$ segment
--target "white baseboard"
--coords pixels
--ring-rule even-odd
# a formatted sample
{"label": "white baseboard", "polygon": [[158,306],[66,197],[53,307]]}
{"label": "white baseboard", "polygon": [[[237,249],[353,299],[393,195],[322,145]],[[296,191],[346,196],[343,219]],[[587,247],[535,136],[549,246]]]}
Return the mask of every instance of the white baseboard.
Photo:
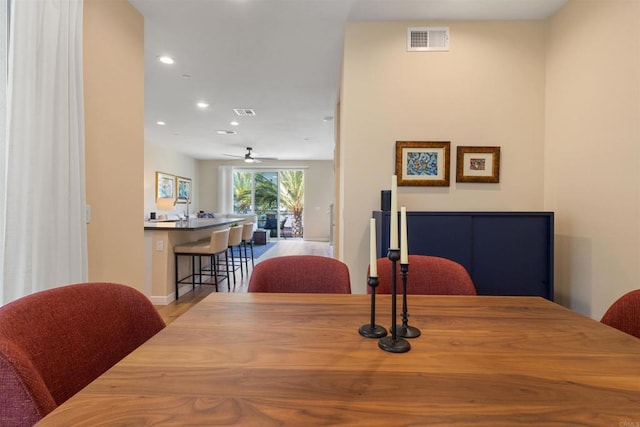
{"label": "white baseboard", "polygon": [[[164,296],[153,296],[153,295],[149,297],[150,301],[155,305],[168,305],[176,300],[175,293],[172,292],[170,295]],[[187,283],[188,284],[181,284],[179,290],[180,295],[184,295],[187,292],[192,290],[192,285]]]}
{"label": "white baseboard", "polygon": [[172,296],[150,296],[149,298],[153,305],[167,305],[175,300],[174,295],[170,295]]}

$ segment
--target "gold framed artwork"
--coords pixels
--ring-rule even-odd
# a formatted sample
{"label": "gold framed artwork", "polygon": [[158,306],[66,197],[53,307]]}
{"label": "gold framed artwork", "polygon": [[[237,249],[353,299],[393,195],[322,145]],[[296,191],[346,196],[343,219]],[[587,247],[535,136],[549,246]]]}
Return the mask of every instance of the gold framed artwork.
{"label": "gold framed artwork", "polygon": [[500,147],[490,146],[477,147],[471,146],[457,146],[456,174],[456,182],[483,183],[499,183],[500,159]]}
{"label": "gold framed artwork", "polygon": [[396,141],[396,171],[398,186],[444,186],[448,187],[450,184],[449,171],[450,153],[450,141],[431,142],[423,141]]}
{"label": "gold framed artwork", "polygon": [[166,198],[174,199],[176,196],[175,187],[176,179],[174,175],[168,174],[161,172],[156,172],[156,203],[160,199],[168,199]]}
{"label": "gold framed artwork", "polygon": [[187,200],[191,201],[192,185],[191,180],[192,179],[178,176],[176,177],[177,187],[177,203],[187,203]]}

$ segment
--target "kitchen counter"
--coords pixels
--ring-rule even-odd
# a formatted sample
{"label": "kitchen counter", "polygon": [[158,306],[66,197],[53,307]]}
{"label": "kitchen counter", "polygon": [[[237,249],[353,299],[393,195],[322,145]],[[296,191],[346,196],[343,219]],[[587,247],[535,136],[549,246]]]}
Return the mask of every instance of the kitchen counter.
{"label": "kitchen counter", "polygon": [[144,223],[144,230],[163,230],[186,231],[190,231],[199,230],[233,224],[243,222],[245,218],[234,218],[220,217],[218,218],[193,218],[183,221],[169,221],[165,220],[155,221],[148,221]]}
{"label": "kitchen counter", "polygon": [[[214,218],[192,218],[187,221],[164,221],[144,222],[145,272],[145,293],[155,305],[165,305],[175,300],[175,270],[174,247],[190,242],[198,241],[210,237],[211,232],[229,227],[234,224],[243,224],[247,218],[239,217],[229,217],[221,216]],[[192,266],[186,257],[180,260],[180,270],[185,276]],[[190,285],[184,284],[181,288],[180,296],[192,289]]]}

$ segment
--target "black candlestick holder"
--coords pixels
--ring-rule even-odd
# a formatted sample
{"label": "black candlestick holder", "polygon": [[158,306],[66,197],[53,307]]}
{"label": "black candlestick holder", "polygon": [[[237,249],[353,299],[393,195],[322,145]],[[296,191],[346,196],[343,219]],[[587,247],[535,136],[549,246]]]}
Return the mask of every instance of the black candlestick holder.
{"label": "black candlestick holder", "polygon": [[406,287],[409,264],[404,264],[400,263],[400,269],[403,288],[403,302],[402,323],[398,329],[398,336],[405,338],[415,338],[420,336],[422,332],[418,328],[408,325],[408,318],[409,316],[407,308],[407,287]]}
{"label": "black candlestick holder", "polygon": [[411,348],[409,343],[403,338],[399,338],[397,334],[396,315],[396,298],[397,294],[396,279],[396,267],[397,263],[400,258],[400,250],[390,248],[388,252],[388,257],[391,262],[391,314],[392,318],[391,335],[381,338],[378,344],[381,349],[388,352],[399,353],[408,352]]}
{"label": "black candlestick holder", "polygon": [[360,335],[369,338],[379,338],[383,337],[387,335],[387,330],[380,325],[375,325],[375,306],[376,288],[378,285],[378,277],[368,277],[368,284],[371,289],[371,319],[369,324],[365,324],[360,327],[359,330]]}

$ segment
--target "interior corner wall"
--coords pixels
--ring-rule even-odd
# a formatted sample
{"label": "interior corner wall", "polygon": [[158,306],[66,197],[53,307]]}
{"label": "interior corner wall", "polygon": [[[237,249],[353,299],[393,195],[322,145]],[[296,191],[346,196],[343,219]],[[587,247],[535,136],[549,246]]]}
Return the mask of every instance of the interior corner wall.
{"label": "interior corner wall", "polygon": [[335,140],[333,170],[334,182],[334,203],[332,211],[330,238],[330,242],[333,248],[333,256],[338,259],[342,259],[340,232],[340,226],[342,213],[342,197],[343,191],[341,187],[343,180],[341,177],[342,172],[341,161],[341,147],[340,134],[341,108],[338,100],[334,116],[335,120],[334,130]]}
{"label": "interior corner wall", "polygon": [[304,240],[317,241],[329,241],[330,237],[332,222],[331,213],[332,215],[331,206],[334,201],[334,170],[332,161],[307,161],[308,168],[305,170],[304,231]]}
{"label": "interior corner wall", "polygon": [[630,290],[638,288],[640,281],[640,7],[640,1],[618,0],[571,0],[549,21],[546,82],[545,209],[555,211],[556,252],[555,273],[556,301],[598,320],[614,300]]}
{"label": "interior corner wall", "polygon": [[[353,293],[364,293],[366,289],[366,272],[368,264],[369,220],[372,211],[380,209],[380,191],[391,187],[391,177],[395,172],[395,141],[451,141],[450,187],[398,187],[398,203],[411,211],[431,210],[436,211],[537,211],[543,208],[545,29],[544,21],[455,21],[425,23],[349,23],[346,28],[340,104],[340,186],[343,190],[339,236],[341,258],[350,268]],[[455,183],[456,146],[501,146],[500,184]],[[450,50],[446,52],[406,52],[406,30],[414,26],[450,26]]]}
{"label": "interior corner wall", "polygon": [[84,0],[83,32],[86,171],[86,197],[90,210],[90,222],[87,226],[89,280],[118,282],[143,290],[143,228],[142,219],[144,194],[143,189],[144,141],[143,120],[144,110],[143,17],[125,0]]}

